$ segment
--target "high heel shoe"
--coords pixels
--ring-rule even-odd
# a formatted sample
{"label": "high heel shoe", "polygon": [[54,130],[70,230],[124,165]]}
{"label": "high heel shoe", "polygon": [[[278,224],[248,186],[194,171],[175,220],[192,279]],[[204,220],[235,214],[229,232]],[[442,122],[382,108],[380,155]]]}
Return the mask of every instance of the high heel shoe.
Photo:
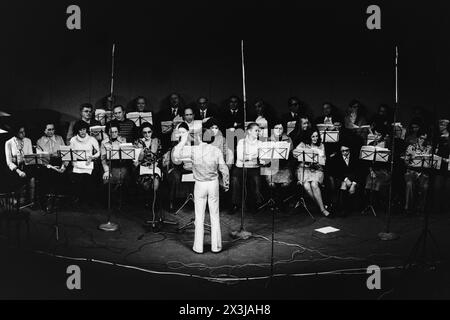
{"label": "high heel shoe", "polygon": [[331,214],[330,212],[325,209],[324,208],[321,212],[325,217],[329,218]]}

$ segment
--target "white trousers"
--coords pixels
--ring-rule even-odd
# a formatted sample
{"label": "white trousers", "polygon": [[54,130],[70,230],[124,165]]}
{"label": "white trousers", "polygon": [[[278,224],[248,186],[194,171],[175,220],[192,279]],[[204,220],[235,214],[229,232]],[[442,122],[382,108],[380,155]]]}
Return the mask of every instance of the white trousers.
{"label": "white trousers", "polygon": [[208,202],[210,216],[211,228],[211,250],[214,252],[218,252],[222,250],[222,245],[219,210],[219,184],[218,179],[211,181],[206,181],[202,182],[198,181],[195,182],[194,192],[195,214],[195,234],[193,250],[198,253],[203,253],[204,231],[204,225],[206,205]]}

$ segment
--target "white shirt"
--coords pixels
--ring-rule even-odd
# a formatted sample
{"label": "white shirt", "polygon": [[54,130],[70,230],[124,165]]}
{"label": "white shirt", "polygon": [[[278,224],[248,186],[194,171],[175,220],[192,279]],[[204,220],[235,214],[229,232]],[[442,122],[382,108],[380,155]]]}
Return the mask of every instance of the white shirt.
{"label": "white shirt", "polygon": [[23,156],[27,154],[33,154],[31,139],[25,137],[22,141],[16,137],[12,137],[12,138],[5,142],[5,152],[6,162],[8,166],[11,171],[15,170],[20,164],[24,162]]}
{"label": "white shirt", "polygon": [[[86,150],[86,157],[91,157],[94,159],[99,157],[100,155],[99,145],[97,140],[91,136],[88,135],[84,138],[82,138],[77,135],[72,137],[70,141],[70,147],[74,150]],[[83,173],[92,174],[93,168],[93,162],[87,165],[86,161],[73,161],[72,166],[73,164],[73,172],[82,174]]]}
{"label": "white shirt", "polygon": [[61,136],[55,135],[51,136],[53,137],[42,136],[37,142],[37,146],[44,152],[46,152],[50,154],[56,154],[58,151],[60,146],[65,144]]}
{"label": "white shirt", "polygon": [[[258,151],[262,141],[257,140],[251,141],[247,136],[247,138],[239,140],[237,147],[237,153],[236,158],[237,156],[236,166],[240,168],[244,167],[244,158],[245,160],[245,168],[257,168],[259,167],[257,159],[258,155]],[[244,142],[245,144],[245,156],[244,153]]]}

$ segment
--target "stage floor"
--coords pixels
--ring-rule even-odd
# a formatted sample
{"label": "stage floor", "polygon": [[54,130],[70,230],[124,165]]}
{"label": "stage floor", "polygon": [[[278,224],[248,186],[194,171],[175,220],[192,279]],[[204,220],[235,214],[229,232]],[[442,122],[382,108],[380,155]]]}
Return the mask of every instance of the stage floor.
{"label": "stage floor", "polygon": [[[423,217],[394,215],[391,220],[391,230],[400,235],[396,241],[379,241],[378,233],[385,230],[384,213],[378,211],[378,217],[356,213],[346,217],[330,219],[315,214],[315,221],[299,209],[275,215],[273,253],[273,277],[270,281],[272,249],[272,215],[269,210],[255,214],[246,214],[244,227],[254,235],[248,240],[234,240],[229,233],[240,228],[240,214],[221,213],[223,251],[218,254],[210,253],[209,233],[205,232],[205,254],[196,254],[191,250],[193,242],[193,227],[178,233],[175,226],[167,226],[157,232],[144,229],[143,222],[150,212],[138,207],[125,207],[111,219],[121,226],[117,232],[108,233],[96,229],[106,218],[106,210],[92,208],[82,211],[76,211],[67,206],[59,211],[59,242],[55,237],[55,214],[44,215],[42,211],[31,211],[31,241],[25,241],[25,231],[22,227],[22,241],[20,249],[13,237],[8,244],[3,234],[0,243],[3,252],[0,297],[5,298],[126,298],[152,299],[219,298],[223,299],[260,298],[284,299],[335,298],[387,299],[402,298],[450,298],[450,275],[448,265],[450,253],[449,214],[431,215],[430,229],[440,249],[439,263],[436,270],[424,269],[403,272],[402,268],[422,230]],[[79,264],[86,278],[82,292],[71,292],[65,288],[66,267],[71,264]],[[382,267],[382,290],[367,290],[366,283],[368,276],[365,269],[372,264]],[[177,215],[165,214],[182,225],[194,218],[191,205]],[[330,225],[341,230],[327,237],[319,237],[313,230]],[[428,238],[428,253],[432,253],[434,248]],[[411,279],[425,287],[411,286]]]}

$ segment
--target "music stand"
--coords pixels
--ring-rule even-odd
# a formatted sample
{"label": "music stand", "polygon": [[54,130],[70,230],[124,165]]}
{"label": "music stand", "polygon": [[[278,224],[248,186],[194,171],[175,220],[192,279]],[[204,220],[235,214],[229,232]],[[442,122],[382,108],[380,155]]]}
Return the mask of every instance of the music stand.
{"label": "music stand", "polygon": [[294,156],[297,156],[297,158],[299,162],[303,162],[302,169],[301,195],[300,199],[299,199],[294,208],[298,208],[301,205],[312,219],[315,220],[314,216],[311,213],[307,207],[306,202],[304,196],[304,187],[305,163],[317,164],[321,164],[319,154],[315,152],[312,150],[307,150],[303,149],[301,150],[294,150]]}
{"label": "music stand", "polygon": [[147,122],[151,124],[153,124],[153,117],[152,112],[130,112],[126,114],[126,118],[132,120],[138,128],[139,127],[144,123]]}
{"label": "music stand", "polygon": [[[266,142],[262,142],[258,150],[258,159],[263,160],[269,161],[271,166],[272,166],[274,160],[278,160],[278,169],[279,167],[279,160],[287,160],[289,155],[290,146],[289,142],[283,141],[270,141]],[[264,204],[258,208],[258,211],[263,209],[269,205],[271,211],[274,211],[276,202],[273,198],[273,194],[272,187],[270,187],[270,199]],[[273,174],[271,169],[270,171],[271,186],[273,183]],[[268,168],[272,169],[272,167]]]}
{"label": "music stand", "polygon": [[[155,183],[156,170],[157,166],[155,165],[165,156],[163,155],[162,155],[158,157],[155,155],[155,156],[150,162],[151,167],[152,165],[151,173],[153,177],[153,192],[152,213],[152,220],[149,220],[145,221],[145,225],[150,225],[153,227],[151,228],[156,228],[156,224],[159,223],[171,225],[175,225],[178,223],[168,220],[164,220],[165,216],[160,215],[158,219],[156,216],[155,211],[156,194]],[[146,168],[147,171],[147,167],[140,166],[140,172],[142,175],[142,168]],[[160,172],[160,176],[162,176],[160,169],[158,168]]]}
{"label": "music stand", "polygon": [[[25,167],[26,166],[30,166],[34,167],[39,168],[43,166],[46,167],[50,162],[50,154],[48,153],[33,153],[31,154],[25,154],[23,157]],[[36,183],[35,182],[34,198],[30,203],[19,208],[22,209],[32,206],[35,208],[34,206],[37,198],[36,198],[38,194],[38,183],[39,179],[35,179]]]}
{"label": "music stand", "polygon": [[113,116],[111,111],[108,111],[104,109],[96,109],[95,112],[94,118],[101,123],[102,126],[106,124],[108,122],[112,120]]}
{"label": "music stand", "polygon": [[90,132],[90,135],[98,140],[97,138],[100,134],[100,141],[103,141],[104,139],[105,130],[106,126],[104,125],[100,126],[92,126],[89,128]]}
{"label": "music stand", "polygon": [[[388,162],[390,153],[388,149],[383,148],[379,148],[372,146],[362,146],[360,153],[360,159],[362,160],[371,161],[372,167],[374,166],[376,162]],[[367,207],[360,213],[365,214],[369,209],[375,217],[377,216],[373,204],[374,177],[371,173],[370,191],[369,198],[369,203]]]}
{"label": "music stand", "polygon": [[[112,210],[111,201],[111,185],[113,165],[113,161],[120,160],[118,161],[125,160],[135,160],[135,149],[131,146],[119,146],[119,149],[113,149],[106,150],[106,158],[108,161],[109,172],[108,183],[108,211],[107,222],[99,225],[98,229],[109,232],[116,231],[119,227],[117,223],[111,222],[111,214]],[[120,198],[119,202],[121,203],[122,199],[121,189],[122,185],[120,184]],[[119,179],[119,183],[120,183],[121,177],[120,175]]]}

